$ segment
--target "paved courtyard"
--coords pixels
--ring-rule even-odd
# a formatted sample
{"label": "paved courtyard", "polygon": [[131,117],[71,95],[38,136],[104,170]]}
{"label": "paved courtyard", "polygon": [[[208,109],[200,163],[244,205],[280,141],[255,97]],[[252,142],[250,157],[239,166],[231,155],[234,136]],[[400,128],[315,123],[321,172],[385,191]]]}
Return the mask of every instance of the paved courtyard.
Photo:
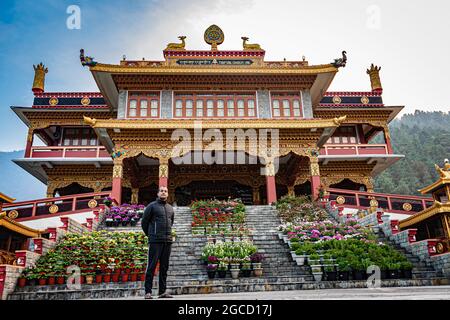
{"label": "paved courtyard", "polygon": [[[216,294],[206,294],[184,295],[179,295],[169,300],[275,300],[320,300],[324,299],[333,300],[371,300],[375,299],[380,300],[450,300],[450,286],[431,286],[427,287],[394,287],[374,289],[337,289],[315,290],[280,291],[260,292],[238,293]],[[121,298],[127,300],[144,299],[139,297]]]}

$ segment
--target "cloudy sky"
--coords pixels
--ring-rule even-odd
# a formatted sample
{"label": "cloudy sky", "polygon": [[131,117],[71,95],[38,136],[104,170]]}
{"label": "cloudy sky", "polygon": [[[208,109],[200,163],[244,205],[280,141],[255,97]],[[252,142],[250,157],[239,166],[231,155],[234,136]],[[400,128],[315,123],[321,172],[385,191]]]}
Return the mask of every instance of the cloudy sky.
{"label": "cloudy sky", "polygon": [[[0,151],[24,149],[26,137],[26,128],[12,111],[9,106],[30,106],[33,96],[31,90],[34,73],[32,65],[42,61],[49,69],[46,82],[46,91],[98,91],[90,73],[80,65],[78,56],[80,47],[99,62],[118,63],[124,54],[130,59],[162,60],[162,51],[168,42],[177,42],[177,35],[186,35],[187,49],[209,49],[203,39],[204,30],[211,24],[218,24],[225,33],[225,41],[219,49],[242,49],[241,36],[248,36],[251,43],[259,43],[266,52],[266,60],[300,60],[303,54],[311,64],[329,63],[345,49],[348,54],[348,65],[338,73],[329,90],[336,91],[371,90],[366,68],[372,63],[382,66],[381,73],[385,105],[405,105],[405,112],[410,113],[417,109],[450,111],[450,62],[450,20],[447,15],[450,10],[450,2],[443,0],[426,1],[332,0],[313,1],[309,0],[194,0],[138,1],[101,0],[91,1],[39,0],[1,0],[0,5]],[[66,26],[71,14],[66,11],[72,5],[78,6],[81,12],[80,29],[71,29]]]}

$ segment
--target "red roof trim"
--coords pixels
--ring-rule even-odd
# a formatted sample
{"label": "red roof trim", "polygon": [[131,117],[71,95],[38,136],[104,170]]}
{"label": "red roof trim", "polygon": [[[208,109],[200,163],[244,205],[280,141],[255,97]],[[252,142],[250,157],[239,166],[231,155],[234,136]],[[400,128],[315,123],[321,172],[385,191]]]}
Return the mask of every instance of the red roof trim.
{"label": "red roof trim", "polygon": [[264,50],[258,51],[220,51],[202,50],[188,51],[164,50],[163,52],[164,56],[171,57],[231,57],[229,56],[236,57],[262,57],[266,54]]}
{"label": "red roof trim", "polygon": [[54,97],[69,98],[81,98],[86,96],[92,98],[103,98],[103,95],[99,92],[46,92],[42,93],[39,93],[35,94],[35,97],[40,98],[50,98]]}
{"label": "red roof trim", "polygon": [[338,104],[332,104],[334,103],[329,104],[325,103],[321,103],[320,102],[319,107],[332,107],[336,108],[343,107],[384,107],[384,104],[365,104],[365,105],[361,103],[362,104],[342,104],[344,103]]}
{"label": "red roof trim", "polygon": [[330,91],[332,92],[327,92],[323,95],[326,96],[365,96],[383,96],[378,92],[334,92]]}
{"label": "red roof trim", "polygon": [[49,106],[51,105],[37,106],[33,105],[32,108],[39,109],[56,109],[54,110],[63,109],[71,109],[69,108],[76,109],[108,109],[110,108],[106,105],[95,105],[80,106],[82,105],[69,106],[63,105],[65,106]]}

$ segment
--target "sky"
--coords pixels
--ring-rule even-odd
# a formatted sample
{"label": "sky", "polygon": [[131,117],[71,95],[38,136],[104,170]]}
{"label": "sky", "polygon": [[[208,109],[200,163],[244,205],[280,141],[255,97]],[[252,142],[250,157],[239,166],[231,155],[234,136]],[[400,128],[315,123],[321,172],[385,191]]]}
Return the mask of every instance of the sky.
{"label": "sky", "polygon": [[[445,0],[424,1],[336,0],[225,0],[130,0],[126,1],[112,0],[81,1],[51,0],[0,0],[0,151],[20,150],[25,148],[27,128],[9,106],[31,106],[33,99],[31,88],[34,75],[33,64],[44,63],[49,69],[46,79],[46,92],[98,91],[91,74],[79,64],[79,49],[84,48],[87,55],[100,62],[117,64],[124,54],[130,59],[163,60],[162,51],[168,42],[178,42],[178,35],[186,36],[186,48],[194,50],[210,49],[203,39],[204,30],[213,23],[220,26],[225,35],[225,40],[218,50],[242,49],[242,36],[250,37],[249,43],[258,43],[266,52],[266,60],[301,60],[303,54],[311,65],[328,63],[341,56],[341,50],[347,50],[347,66],[339,71],[328,91],[370,91],[370,82],[366,70],[372,62],[382,67],[380,73],[385,105],[405,106],[403,113],[412,113],[415,109],[450,111],[449,95],[450,83],[450,20],[447,15],[450,10],[450,2]],[[79,7],[79,28],[73,28],[73,12],[71,6]]]}

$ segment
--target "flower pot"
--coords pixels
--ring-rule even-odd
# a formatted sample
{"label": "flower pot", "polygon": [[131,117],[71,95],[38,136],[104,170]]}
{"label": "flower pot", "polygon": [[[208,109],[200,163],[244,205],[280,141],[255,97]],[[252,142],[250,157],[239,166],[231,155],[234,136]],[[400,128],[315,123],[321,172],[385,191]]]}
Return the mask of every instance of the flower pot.
{"label": "flower pot", "polygon": [[48,285],[54,285],[55,283],[55,277],[54,276],[50,276],[48,279]]}
{"label": "flower pot", "polygon": [[107,274],[109,273],[105,274],[104,273],[103,279],[105,283],[107,283],[111,282],[111,274]]}
{"label": "flower pot", "polygon": [[254,274],[257,278],[258,277],[262,276],[262,273],[263,269],[261,268],[254,268]]}
{"label": "flower pot", "polygon": [[24,288],[27,282],[26,278],[19,278],[18,281],[18,286],[22,288],[23,286]]}
{"label": "flower pot", "polygon": [[252,263],[253,270],[254,269],[260,269],[261,267],[261,263],[260,262],[258,263]]}
{"label": "flower pot", "polygon": [[125,273],[130,274],[131,274],[131,270],[132,272],[131,268],[126,268],[125,271]]}
{"label": "flower pot", "polygon": [[112,276],[112,281],[114,282],[118,282],[119,280],[119,278],[120,274],[115,274],[117,273],[113,274],[112,274],[111,278]]}
{"label": "flower pot", "polygon": [[301,266],[305,264],[305,256],[298,256],[298,254],[295,260],[297,264],[297,265]]}
{"label": "flower pot", "polygon": [[242,272],[242,276],[245,277],[250,277],[251,273],[251,269],[243,269]]}
{"label": "flower pot", "polygon": [[85,276],[82,276],[81,274],[80,279],[80,284],[84,284],[86,281],[85,280]]}
{"label": "flower pot", "polygon": [[389,270],[388,272],[390,280],[391,279],[399,279],[400,271],[398,270]]}
{"label": "flower pot", "polygon": [[240,269],[240,264],[238,263],[232,263],[230,267],[230,271],[232,269]]}
{"label": "flower pot", "polygon": [[135,282],[137,281],[138,275],[137,273],[131,273],[130,281]]}
{"label": "flower pot", "polygon": [[94,280],[94,276],[90,275],[88,276],[86,276],[86,284],[92,284]]}
{"label": "flower pot", "polygon": [[410,269],[405,269],[403,270],[402,271],[402,278],[407,279],[412,279],[412,270]]}
{"label": "flower pot", "polygon": [[140,275],[139,273],[139,280],[141,281],[145,281],[145,273],[141,273]]}
{"label": "flower pot", "polygon": [[95,278],[95,282],[97,283],[101,283],[102,281],[102,275],[100,274],[98,275],[96,275]]}
{"label": "flower pot", "polygon": [[129,276],[129,274],[125,273],[123,275],[122,273],[121,281],[124,282],[128,282]]}
{"label": "flower pot", "polygon": [[65,277],[63,276],[58,276],[56,280],[56,283],[59,285],[61,285],[65,283]]}
{"label": "flower pot", "polygon": [[316,282],[317,280],[317,282],[322,280],[323,273],[321,272],[317,272],[313,273],[313,275]]}
{"label": "flower pot", "polygon": [[211,270],[213,271],[207,271],[208,277],[209,279],[213,279],[215,278],[216,270]]}
{"label": "flower pot", "polygon": [[365,280],[367,279],[366,272],[363,270],[354,270],[353,273],[353,280]]}
{"label": "flower pot", "polygon": [[347,271],[339,271],[338,274],[338,279],[341,281],[348,281],[349,277],[349,272]]}
{"label": "flower pot", "polygon": [[221,278],[225,278],[226,276],[227,270],[218,270],[218,277]]}
{"label": "flower pot", "polygon": [[233,279],[237,279],[239,276],[240,269],[232,269],[230,270],[231,274],[231,275]]}
{"label": "flower pot", "polygon": [[327,282],[328,281],[336,281],[337,279],[337,272],[335,271],[328,271],[326,272],[325,273]]}

